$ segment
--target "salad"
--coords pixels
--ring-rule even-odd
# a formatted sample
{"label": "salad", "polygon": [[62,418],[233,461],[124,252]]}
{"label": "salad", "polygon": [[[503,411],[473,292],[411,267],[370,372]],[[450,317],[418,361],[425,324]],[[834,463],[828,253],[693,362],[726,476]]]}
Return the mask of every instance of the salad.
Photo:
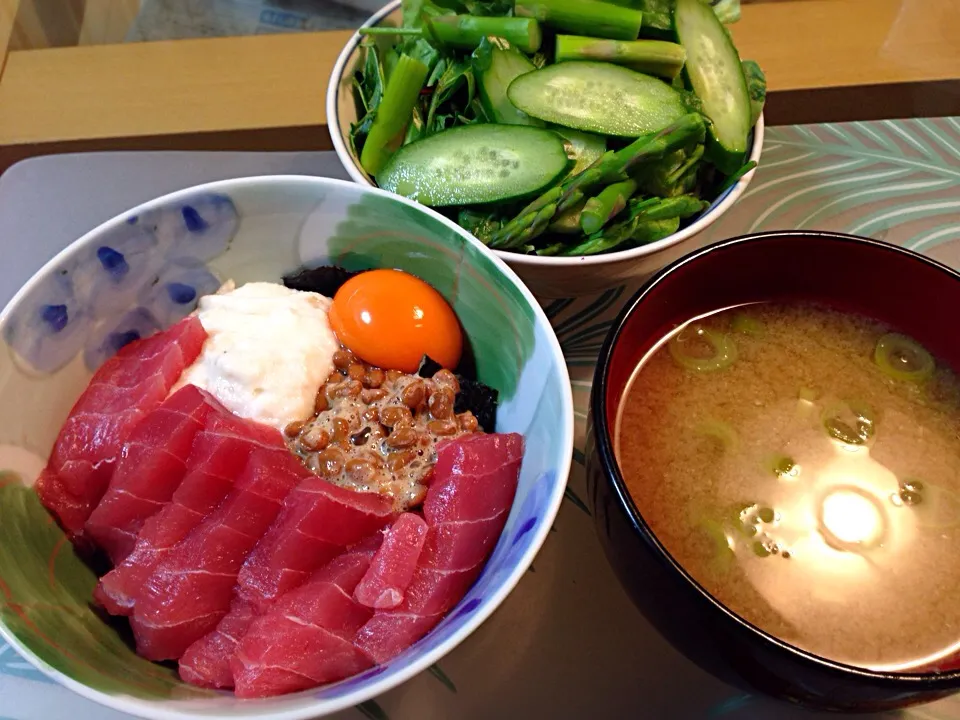
{"label": "salad", "polygon": [[441,211],[493,249],[544,256],[584,256],[624,249],[666,238],[697,216],[756,164],[748,161],[751,133],[763,109],[767,89],[764,74],[755,62],[741,60],[725,24],[739,20],[738,0],[402,0],[402,26],[361,28],[363,60],[353,79],[359,119],[351,128],[349,142],[363,169],[385,189]]}

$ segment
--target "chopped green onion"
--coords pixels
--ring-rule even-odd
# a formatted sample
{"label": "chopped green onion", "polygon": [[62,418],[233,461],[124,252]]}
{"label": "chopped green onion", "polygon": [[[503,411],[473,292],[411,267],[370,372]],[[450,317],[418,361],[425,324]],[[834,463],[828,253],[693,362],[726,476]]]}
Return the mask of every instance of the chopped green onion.
{"label": "chopped green onion", "polygon": [[669,341],[669,351],[674,360],[684,368],[697,372],[710,372],[724,369],[732,365],[737,360],[737,348],[732,339],[726,334],[715,331],[694,323],[685,327]]}
{"label": "chopped green onion", "polygon": [[896,505],[908,508],[914,514],[919,525],[928,528],[941,530],[960,525],[960,494],[940,486],[912,479],[904,479],[899,484],[899,492],[894,494],[892,499]]}
{"label": "chopped green onion", "polygon": [[930,378],[935,370],[935,363],[933,357],[923,347],[907,336],[897,333],[890,333],[881,337],[877,343],[874,354],[875,362],[884,373],[896,380],[914,382],[921,382]]}
{"label": "chopped green onion", "polygon": [[699,527],[709,539],[715,553],[713,561],[715,572],[724,573],[730,569],[734,555],[731,540],[720,523],[712,519],[703,519],[698,523]]}
{"label": "chopped green onion", "polygon": [[738,444],[738,435],[731,425],[725,422],[714,419],[709,419],[700,423],[696,426],[695,431],[700,434],[717,440],[724,450],[729,451],[735,449]]}
{"label": "chopped green onion", "polygon": [[767,469],[779,478],[784,478],[792,480],[798,478],[800,471],[800,467],[791,457],[781,454],[776,454],[767,459],[766,464]]}
{"label": "chopped green onion", "polygon": [[738,313],[733,316],[731,323],[731,328],[736,332],[750,336],[757,336],[761,335],[763,331],[763,327],[762,323],[749,315],[742,313]]}
{"label": "chopped green onion", "polygon": [[835,439],[846,444],[858,446],[864,445],[871,439],[875,432],[875,413],[866,403],[852,402],[848,403],[838,402],[827,406],[823,412],[821,419],[824,427],[828,434]]}

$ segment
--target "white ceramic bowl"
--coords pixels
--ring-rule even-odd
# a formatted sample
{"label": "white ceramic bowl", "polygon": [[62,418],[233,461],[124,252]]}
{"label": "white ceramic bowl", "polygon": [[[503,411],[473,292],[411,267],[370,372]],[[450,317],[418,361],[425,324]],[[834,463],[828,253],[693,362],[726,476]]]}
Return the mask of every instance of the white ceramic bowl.
{"label": "white ceramic bowl", "polygon": [[[627,250],[592,256],[561,258],[519,254],[503,251],[493,251],[512,268],[538,297],[546,298],[578,296],[618,286],[650,275],[699,246],[697,235],[719,219],[741,196],[755,174],[751,170],[712,204],[695,222],[662,240]],[[347,141],[351,123],[357,122],[357,113],[351,78],[361,60],[359,47],[362,37],[356,32],[342,50],[334,67],[327,87],[326,112],[328,126],[336,153],[352,180],[367,186],[375,186],[374,182],[359,164]],[[364,23],[363,28],[385,23],[400,25],[400,0],[393,0]],[[763,144],[764,124],[762,115],[753,130],[749,159],[759,162]]]}
{"label": "white ceramic bowl", "polygon": [[[0,315],[0,510],[0,635],[41,671],[85,697],[134,715],[165,720],[192,718],[316,718],[362,702],[391,689],[436,662],[468,636],[498,607],[529,567],[549,531],[563,497],[573,446],[573,403],[565,361],[548,320],[529,291],[502,261],[449,220],[406,199],[348,182],[296,176],[276,176],[223,181],[176,192],[140,206],[96,228],[58,254],[21,289]],[[527,443],[517,494],[503,533],[479,580],[431,633],[392,661],[341,682],[310,691],[264,700],[237,700],[232,694],[198,690],[181,683],[173,670],[140,659],[90,607],[96,576],[72,554],[64,535],[47,516],[29,485],[42,465],[67,414],[116,337],[166,327],[193,309],[197,296],[214,291],[224,279],[275,281],[298,266],[333,263],[353,270],[374,267],[398,267],[425,278],[452,303],[473,349],[479,378],[502,392],[497,430],[523,432]],[[104,247],[114,262],[102,263]]]}

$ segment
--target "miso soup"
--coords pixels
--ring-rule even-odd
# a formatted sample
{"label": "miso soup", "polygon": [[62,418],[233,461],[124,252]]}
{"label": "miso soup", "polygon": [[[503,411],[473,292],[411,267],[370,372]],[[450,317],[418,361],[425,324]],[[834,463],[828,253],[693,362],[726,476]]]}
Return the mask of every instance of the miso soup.
{"label": "miso soup", "polygon": [[960,643],[960,383],[952,370],[908,337],[874,320],[804,304],[757,304],[727,310],[689,322],[654,349],[638,367],[621,405],[615,438],[618,461],[635,504],[667,550],[707,592],[744,619],[776,637],[822,657],[868,669],[904,672],[930,665],[952,664]]}

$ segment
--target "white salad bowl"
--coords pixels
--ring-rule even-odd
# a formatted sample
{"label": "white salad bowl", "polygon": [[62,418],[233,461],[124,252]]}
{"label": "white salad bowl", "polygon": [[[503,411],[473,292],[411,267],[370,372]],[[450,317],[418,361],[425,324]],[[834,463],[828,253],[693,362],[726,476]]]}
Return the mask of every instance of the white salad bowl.
{"label": "white salad bowl", "polygon": [[[539,298],[571,297],[597,292],[647,277],[702,245],[705,240],[699,235],[726,213],[744,192],[755,174],[752,169],[712,202],[700,216],[677,232],[661,240],[626,250],[582,257],[546,257],[495,250],[495,254],[505,261]],[[376,182],[363,170],[348,140],[351,126],[358,118],[352,78],[362,61],[360,46],[362,38],[358,31],[352,36],[341,52],[331,74],[326,93],[326,114],[330,135],[338,157],[350,177],[357,183],[374,187]],[[393,0],[364,23],[362,27],[400,24],[400,0]],[[748,159],[759,163],[764,139],[764,122],[762,114],[752,131]]]}
{"label": "white salad bowl", "polygon": [[[0,315],[0,498],[0,635],[39,670],[82,696],[132,715],[166,720],[188,718],[316,718],[363,702],[404,682],[442,658],[482,624],[522,578],[548,534],[563,497],[573,446],[573,407],[568,375],[560,347],[543,311],[519,278],[500,260],[467,233],[434,212],[392,194],[343,181],[295,176],[274,176],[223,181],[183,190],[143,204],[87,233],[52,259],[20,290]],[[124,340],[169,326],[192,310],[199,296],[215,291],[222,281],[276,281],[297,267],[336,264],[351,270],[379,267],[403,268],[431,283],[454,306],[475,357],[478,378],[501,391],[497,431],[524,433],[526,446],[516,497],[501,537],[477,582],[433,631],[393,660],[340,682],[304,692],[262,700],[238,700],[231,693],[202,690],[182,683],[173,668],[143,661],[91,605],[96,575],[75,556],[62,531],[52,522],[29,487],[43,465],[61,425],[97,365]]]}

